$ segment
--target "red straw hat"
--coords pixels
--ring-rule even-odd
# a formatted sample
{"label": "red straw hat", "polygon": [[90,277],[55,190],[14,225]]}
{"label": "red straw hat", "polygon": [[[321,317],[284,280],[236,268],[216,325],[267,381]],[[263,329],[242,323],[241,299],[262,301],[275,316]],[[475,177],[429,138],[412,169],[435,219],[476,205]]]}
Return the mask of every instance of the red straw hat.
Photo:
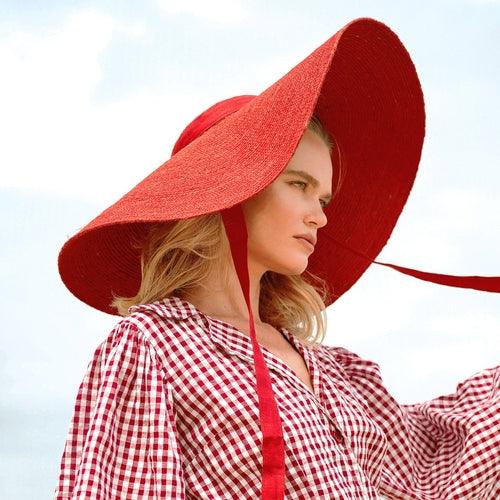
{"label": "red straw hat", "polygon": [[[419,80],[409,54],[394,32],[380,22],[367,17],[351,21],[272,85],[257,96],[238,96],[219,102],[202,113],[182,132],[168,160],[66,242],[59,254],[59,272],[64,283],[76,297],[93,307],[108,313],[118,314],[110,305],[114,295],[132,296],[137,293],[141,280],[140,252],[132,247],[131,242],[145,237],[152,223],[189,218],[214,212],[221,212],[230,244],[232,255],[249,312],[249,327],[253,345],[263,444],[262,499],[284,498],[284,449],[280,419],[266,365],[256,339],[250,300],[247,261],[247,233],[241,203],[266,188],[285,169],[314,113],[333,139],[334,186],[339,185],[338,190],[325,212],[330,223],[319,231],[316,248],[309,258],[308,270],[326,280],[330,287],[330,296],[324,305],[329,306],[358,280],[386,244],[412,188],[420,159],[425,130],[424,102]],[[425,280],[452,286],[500,292],[500,277],[467,277],[428,273],[390,264],[378,263]],[[345,168],[345,179],[334,178],[340,160]]]}

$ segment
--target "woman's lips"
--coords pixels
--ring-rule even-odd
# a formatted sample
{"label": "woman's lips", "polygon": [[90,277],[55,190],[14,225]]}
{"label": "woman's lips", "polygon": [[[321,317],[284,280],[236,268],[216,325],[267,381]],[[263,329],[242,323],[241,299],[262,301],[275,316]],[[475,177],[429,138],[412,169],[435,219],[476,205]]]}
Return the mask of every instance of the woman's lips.
{"label": "woman's lips", "polygon": [[309,250],[314,251],[314,247],[309,241],[304,238],[300,237],[294,237],[300,242],[309,249]]}

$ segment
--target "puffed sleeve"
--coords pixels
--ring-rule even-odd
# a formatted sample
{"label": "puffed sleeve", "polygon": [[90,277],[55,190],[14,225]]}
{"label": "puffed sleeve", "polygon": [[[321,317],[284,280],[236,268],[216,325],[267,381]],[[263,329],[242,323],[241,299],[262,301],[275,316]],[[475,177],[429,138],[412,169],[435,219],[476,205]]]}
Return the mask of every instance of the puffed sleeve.
{"label": "puffed sleeve", "polygon": [[162,375],[161,366],[152,347],[137,327],[125,318],[118,323],[108,337],[96,350],[77,393],[76,402],[61,461],[59,478],[54,499],[149,499],[154,498],[185,499],[181,451],[178,443],[174,418],[171,388]]}
{"label": "puffed sleeve", "polygon": [[412,404],[398,404],[383,385],[379,366],[340,346],[328,348],[343,369],[359,399],[369,415],[385,433],[388,445],[381,473],[380,492],[388,498],[402,500],[410,499],[429,500],[466,499],[483,500],[500,498],[500,406],[499,399],[500,367],[489,368],[475,374],[457,385],[455,393],[438,397],[422,403]]}

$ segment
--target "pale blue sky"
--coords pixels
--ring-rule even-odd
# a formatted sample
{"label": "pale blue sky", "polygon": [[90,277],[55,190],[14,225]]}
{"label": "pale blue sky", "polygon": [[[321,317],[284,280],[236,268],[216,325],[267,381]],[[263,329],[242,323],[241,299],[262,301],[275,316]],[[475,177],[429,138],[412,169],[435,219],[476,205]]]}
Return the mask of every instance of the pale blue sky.
{"label": "pale blue sky", "polygon": [[[445,274],[500,275],[500,144],[497,127],[500,110],[500,63],[500,1],[491,0],[398,2],[382,1],[243,2],[236,0],[205,2],[142,1],[18,2],[1,0],[0,24],[0,138],[0,211],[3,221],[0,267],[1,312],[3,320],[0,356],[1,409],[0,498],[51,498],[76,393],[91,356],[117,320],[80,303],[64,287],[57,274],[57,253],[66,239],[166,159],[184,126],[210,104],[232,95],[260,92],[356,16],[369,16],[387,23],[400,37],[416,64],[426,100],[427,130],[419,173],[409,200],[393,234],[378,260]],[[328,344],[341,345],[379,363],[387,386],[401,403],[420,401],[453,391],[458,381],[499,362],[500,296],[433,285],[373,264],[358,283],[328,311]]]}

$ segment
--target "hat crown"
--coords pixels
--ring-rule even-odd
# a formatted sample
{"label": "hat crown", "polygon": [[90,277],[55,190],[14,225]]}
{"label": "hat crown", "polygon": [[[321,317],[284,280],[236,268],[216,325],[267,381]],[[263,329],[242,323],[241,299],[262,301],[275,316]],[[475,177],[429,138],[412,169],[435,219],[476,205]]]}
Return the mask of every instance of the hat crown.
{"label": "hat crown", "polygon": [[171,155],[175,155],[180,150],[186,146],[214,125],[229,115],[237,111],[254,98],[254,95],[240,95],[225,99],[214,104],[204,111],[188,124],[182,132],[174,145]]}

